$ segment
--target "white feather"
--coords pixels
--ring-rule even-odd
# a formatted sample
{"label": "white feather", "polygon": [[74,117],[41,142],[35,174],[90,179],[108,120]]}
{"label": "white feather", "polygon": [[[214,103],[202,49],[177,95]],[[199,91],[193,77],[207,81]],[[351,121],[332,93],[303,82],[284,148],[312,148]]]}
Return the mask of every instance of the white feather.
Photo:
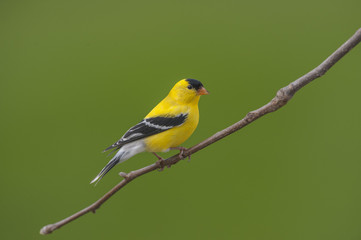
{"label": "white feather", "polygon": [[160,129],[165,130],[175,127],[173,126],[163,126],[155,124],[153,124],[149,122],[145,119],[144,122],[148,127],[149,127]]}
{"label": "white feather", "polygon": [[142,140],[139,140],[126,144],[120,148],[118,152],[115,154],[114,158],[119,158],[119,163],[123,162],[127,160],[133,156],[146,150],[144,139],[140,139]]}
{"label": "white feather", "polygon": [[146,150],[144,139],[142,139],[123,145],[118,151],[115,155],[109,162],[102,170],[91,182],[91,184],[95,182],[100,180],[109,170],[117,164],[121,163],[127,160],[133,156]]}

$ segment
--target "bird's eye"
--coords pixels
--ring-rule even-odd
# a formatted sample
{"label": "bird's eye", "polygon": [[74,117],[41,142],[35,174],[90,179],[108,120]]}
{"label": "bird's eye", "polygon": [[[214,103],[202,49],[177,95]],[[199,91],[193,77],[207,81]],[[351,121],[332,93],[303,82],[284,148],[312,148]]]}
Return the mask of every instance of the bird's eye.
{"label": "bird's eye", "polygon": [[187,87],[188,89],[192,89],[194,87],[192,85],[188,85]]}

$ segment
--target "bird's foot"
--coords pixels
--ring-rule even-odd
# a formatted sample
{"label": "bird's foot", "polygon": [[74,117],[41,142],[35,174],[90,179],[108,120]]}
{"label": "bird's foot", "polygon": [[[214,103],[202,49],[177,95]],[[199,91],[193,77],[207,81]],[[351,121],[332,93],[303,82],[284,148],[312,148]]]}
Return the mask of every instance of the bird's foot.
{"label": "bird's foot", "polygon": [[[183,159],[185,158],[184,153],[185,150],[186,152],[187,148],[183,147],[173,147],[169,149],[174,150],[178,150],[180,151],[179,156],[182,160]],[[189,163],[191,159],[191,155],[188,155],[188,161]]]}
{"label": "bird's foot", "polygon": [[159,160],[155,163],[158,165],[159,169],[158,171],[163,171],[165,166],[166,166],[165,163],[165,159],[164,159],[160,156],[154,152],[152,152],[158,159]]}

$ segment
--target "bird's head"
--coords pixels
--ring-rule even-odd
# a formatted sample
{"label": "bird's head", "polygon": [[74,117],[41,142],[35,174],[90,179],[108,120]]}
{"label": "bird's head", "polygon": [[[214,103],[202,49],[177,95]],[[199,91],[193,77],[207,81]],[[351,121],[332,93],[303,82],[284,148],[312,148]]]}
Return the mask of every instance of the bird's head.
{"label": "bird's head", "polygon": [[183,103],[193,103],[197,104],[201,95],[206,95],[210,93],[205,89],[203,85],[200,81],[193,79],[183,79],[175,84],[175,85],[172,89],[169,94],[169,96],[178,102]]}

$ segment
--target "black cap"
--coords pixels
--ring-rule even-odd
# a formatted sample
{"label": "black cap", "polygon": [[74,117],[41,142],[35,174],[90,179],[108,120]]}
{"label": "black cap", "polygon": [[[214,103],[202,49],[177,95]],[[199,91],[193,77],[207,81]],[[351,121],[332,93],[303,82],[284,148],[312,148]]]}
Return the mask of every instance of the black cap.
{"label": "black cap", "polygon": [[194,79],[186,79],[187,82],[189,82],[189,84],[193,86],[194,89],[199,90],[202,86],[203,88],[203,84],[199,81]]}

